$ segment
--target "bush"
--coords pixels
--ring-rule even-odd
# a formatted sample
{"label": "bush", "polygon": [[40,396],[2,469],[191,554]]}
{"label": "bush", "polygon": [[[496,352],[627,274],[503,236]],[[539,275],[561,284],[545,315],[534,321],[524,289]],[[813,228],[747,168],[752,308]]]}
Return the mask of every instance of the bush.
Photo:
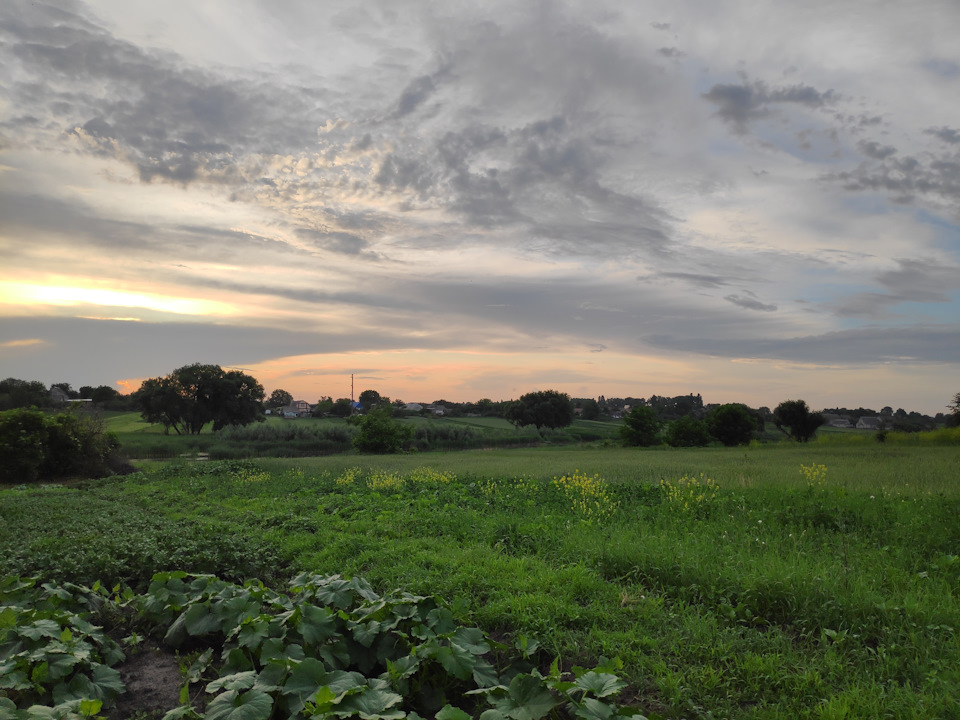
{"label": "bush", "polygon": [[641,446],[646,447],[655,445],[659,443],[658,434],[662,426],[657,411],[653,408],[645,406],[637,406],[624,419],[624,424],[620,429],[621,440],[625,446]]}
{"label": "bush", "polygon": [[372,410],[357,421],[358,431],[353,440],[354,447],[361,452],[383,454],[400,452],[403,448],[404,444],[413,437],[414,431],[412,427],[393,420],[391,407]]}
{"label": "bush", "polygon": [[726,446],[746,445],[750,442],[756,429],[756,419],[749,409],[745,405],[737,403],[728,403],[713,409],[706,420],[711,435]]}
{"label": "bush", "polygon": [[700,447],[708,445],[712,440],[706,422],[688,415],[675,420],[669,427],[666,433],[666,442],[673,447]]}
{"label": "bush", "polygon": [[95,418],[68,413],[48,415],[36,410],[13,410],[0,413],[0,482],[15,482],[20,483],[71,476],[98,477],[111,474],[111,465],[115,463],[119,443],[114,435],[104,432],[101,424]]}

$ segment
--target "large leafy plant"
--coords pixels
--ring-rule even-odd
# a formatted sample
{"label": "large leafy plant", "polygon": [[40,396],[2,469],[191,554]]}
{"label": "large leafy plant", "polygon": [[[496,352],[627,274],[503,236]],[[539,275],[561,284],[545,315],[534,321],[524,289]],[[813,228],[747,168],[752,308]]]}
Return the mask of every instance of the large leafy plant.
{"label": "large leafy plant", "polygon": [[[176,649],[193,652],[196,659],[186,671],[180,707],[167,713],[166,719],[257,720],[300,717],[383,719],[434,717],[444,720],[462,720],[466,718],[526,720],[564,716],[587,718],[641,717],[633,708],[619,707],[614,700],[624,686],[615,674],[615,662],[563,674],[556,660],[546,676],[531,662],[538,646],[523,639],[514,650],[489,639],[480,629],[458,624],[452,611],[434,598],[398,592],[381,598],[362,579],[302,574],[293,579],[287,593],[279,593],[254,580],[239,586],[208,575],[168,572],[155,575],[146,594],[108,598],[102,590],[47,585],[37,588],[27,581],[6,581],[0,593],[0,619],[4,633],[1,651],[6,698],[0,698],[0,717],[82,717],[96,714],[124,690],[112,665],[123,659],[118,647],[79,613],[68,613],[57,605],[71,601],[89,613],[108,603],[138,610],[139,619]],[[82,634],[85,646],[78,649],[74,640]]]}

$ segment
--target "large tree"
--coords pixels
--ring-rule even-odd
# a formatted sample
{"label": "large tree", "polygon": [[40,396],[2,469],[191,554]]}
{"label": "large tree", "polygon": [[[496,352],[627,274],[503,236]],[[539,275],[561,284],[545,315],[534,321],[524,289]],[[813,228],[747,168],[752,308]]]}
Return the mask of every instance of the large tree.
{"label": "large tree", "polygon": [[663,425],[656,409],[645,405],[640,405],[633,408],[625,418],[620,430],[621,439],[624,445],[646,447],[655,445],[659,443],[659,433]]}
{"label": "large tree", "polygon": [[508,421],[519,427],[533,425],[539,430],[543,427],[554,429],[571,425],[573,418],[573,411],[570,399],[567,394],[552,390],[546,390],[529,393],[521,396],[519,400],[511,404],[505,416]]}
{"label": "large tree", "polygon": [[293,397],[292,394],[282,389],[274,389],[265,404],[269,408],[278,408],[290,405],[293,401]]}
{"label": "large tree", "polygon": [[757,426],[757,419],[747,406],[739,403],[728,403],[717,407],[711,410],[707,418],[707,424],[710,434],[726,446],[744,445],[749,443]]}
{"label": "large tree", "polygon": [[821,413],[812,413],[804,400],[789,400],[781,403],[774,411],[774,422],[777,428],[786,435],[799,442],[808,442],[815,434],[817,429],[826,422]]}
{"label": "large tree", "polygon": [[167,432],[172,427],[177,434],[199,434],[205,425],[212,422],[214,432],[230,425],[243,425],[264,420],[263,409],[264,389],[256,379],[237,370],[227,371],[216,365],[193,364],[179,368],[167,376],[145,380],[135,395],[143,418],[149,422],[162,424]]}
{"label": "large tree", "polygon": [[41,381],[26,381],[15,378],[8,378],[0,381],[0,410],[19,408],[25,408],[33,406],[40,407],[49,407],[52,403],[47,387]]}

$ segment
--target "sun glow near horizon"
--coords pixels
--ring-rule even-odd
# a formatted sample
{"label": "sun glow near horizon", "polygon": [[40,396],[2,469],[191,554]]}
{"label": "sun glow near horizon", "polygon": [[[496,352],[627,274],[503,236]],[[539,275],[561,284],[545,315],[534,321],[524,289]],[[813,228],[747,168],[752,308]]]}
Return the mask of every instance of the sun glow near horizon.
{"label": "sun glow near horizon", "polygon": [[[40,284],[0,282],[0,305],[20,311],[27,307],[35,311],[38,306],[67,307],[90,305],[94,306],[135,308],[180,315],[201,316],[230,316],[235,314],[230,305],[219,301],[200,298],[185,298],[147,292],[135,292],[98,287],[85,287],[76,285],[60,284],[54,281],[50,284]],[[125,318],[133,320],[139,318]]]}

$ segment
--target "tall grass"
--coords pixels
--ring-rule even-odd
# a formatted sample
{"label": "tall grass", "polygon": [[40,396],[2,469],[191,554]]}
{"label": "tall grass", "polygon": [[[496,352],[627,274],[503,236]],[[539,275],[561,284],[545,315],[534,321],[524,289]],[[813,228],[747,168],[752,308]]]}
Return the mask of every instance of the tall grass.
{"label": "tall grass", "polygon": [[[952,718],[960,714],[960,594],[960,489],[956,485],[958,455],[953,447],[897,447],[875,444],[862,446],[783,445],[767,448],[644,451],[563,447],[381,457],[338,455],[324,458],[168,465],[120,481],[99,481],[82,490],[7,490],[0,495],[0,550],[8,569],[55,577],[65,564],[76,580],[101,568],[151,569],[147,550],[126,561],[125,547],[140,548],[138,524],[125,518],[150,518],[148,545],[165,563],[176,556],[187,570],[221,561],[227,571],[246,556],[223,543],[209,550],[202,539],[231,531],[258,563],[274,557],[271,575],[307,570],[365,576],[380,590],[400,588],[456,600],[473,620],[504,638],[522,634],[540,640],[546,664],[557,654],[567,664],[586,664],[602,655],[621,657],[637,698],[648,714],[671,718]],[[184,551],[175,555],[178,532],[184,535]]]}

